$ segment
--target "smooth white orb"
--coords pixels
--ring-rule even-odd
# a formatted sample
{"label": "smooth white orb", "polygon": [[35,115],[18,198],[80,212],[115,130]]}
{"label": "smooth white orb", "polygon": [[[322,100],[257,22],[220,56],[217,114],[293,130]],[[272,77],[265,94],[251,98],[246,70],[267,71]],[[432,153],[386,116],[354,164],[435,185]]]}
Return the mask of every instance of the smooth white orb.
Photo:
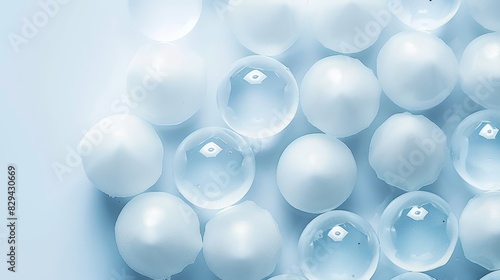
{"label": "smooth white orb", "polygon": [[366,67],[363,63],[356,59],[345,56],[332,56],[322,59],[314,64],[304,77],[301,88],[300,99],[302,110],[310,123],[327,134],[337,137],[345,137],[353,135],[368,127],[377,115],[379,108],[381,89],[380,85],[372,70]]}
{"label": "smooth white orb", "polygon": [[392,280],[435,280],[434,278],[422,273],[411,272],[407,272],[399,275],[391,279]]}
{"label": "smooth white orb", "polygon": [[317,39],[327,48],[342,53],[356,53],[365,50],[374,44],[378,39],[381,33],[390,21],[391,15],[387,8],[387,0],[372,0],[370,1],[358,0],[327,1],[323,0],[309,0],[309,20],[314,33]]}
{"label": "smooth white orb", "polygon": [[499,270],[500,268],[500,202],[500,192],[488,192],[479,195],[471,199],[466,206],[463,211],[460,218],[460,238],[464,253],[467,259],[489,270]]}
{"label": "smooth white orb", "polygon": [[444,25],[454,17],[460,6],[462,0],[439,0],[435,1],[429,0],[389,0],[388,6],[390,11],[400,20],[407,25],[417,30],[434,30]]}
{"label": "smooth white orb", "polygon": [[229,127],[241,135],[252,138],[267,138],[273,136],[286,128],[295,116],[298,108],[299,98],[299,90],[295,79],[289,69],[278,61],[268,57],[255,55],[243,58],[236,62],[227,76],[220,83],[217,98],[219,110],[224,120]]}
{"label": "smooth white orb", "polygon": [[190,202],[202,208],[219,209],[229,206],[237,202],[246,195],[252,184],[255,174],[255,161],[253,151],[241,136],[227,129],[215,127],[210,127],[197,130],[184,139],[176,151],[174,162],[174,174],[176,185],[181,194]]}
{"label": "smooth white orb", "polygon": [[115,227],[115,235],[119,253],[130,268],[141,274],[154,279],[165,279],[182,271],[185,267],[194,262],[202,247],[202,243],[199,220],[195,212],[185,203],[177,197],[166,193],[154,192],[143,194],[134,198],[123,208],[118,217]]}
{"label": "smooth white orb", "polygon": [[175,125],[183,122],[190,118],[198,111],[203,103],[207,88],[207,75],[203,59],[197,54],[170,44],[154,44],[142,47],[133,58],[128,69],[127,78],[127,89],[128,105],[134,113],[151,122],[158,125]]}
{"label": "smooth white orb", "polygon": [[341,205],[351,194],[355,185],[357,176],[357,168],[355,160],[349,148],[342,142],[334,137],[323,134],[310,134],[299,138],[294,141],[285,149],[280,158],[277,167],[277,181],[280,192],[288,203],[292,206],[302,211],[312,213],[320,213],[334,209]]}
{"label": "smooth white orb", "polygon": [[500,16],[499,18],[500,10],[500,2],[497,0],[465,0],[468,10],[474,19],[485,28],[495,31],[500,31]]}
{"label": "smooth white orb", "polygon": [[479,280],[499,280],[500,278],[500,270],[498,271],[492,272],[486,275]]}
{"label": "smooth white orb", "polygon": [[380,219],[378,231],[382,250],[391,262],[405,270],[419,272],[431,270],[445,265],[449,260],[455,248],[458,238],[458,223],[447,202],[438,196],[429,192],[413,191],[402,195],[393,200],[386,208],[382,214]]}
{"label": "smooth white orb", "polygon": [[460,65],[460,80],[463,91],[474,101],[484,107],[491,109],[500,110],[500,33],[490,33],[478,37],[468,45],[463,54]]}
{"label": "smooth white orb", "polygon": [[206,225],[203,244],[203,253],[207,264],[210,269],[215,275],[223,280],[259,280],[271,274],[274,270],[281,254],[282,238],[277,223],[268,211],[256,205],[254,202],[247,201],[240,204],[223,209],[212,218]]}
{"label": "smooth white orb", "polygon": [[307,280],[307,279],[301,276],[289,274],[283,274],[281,275],[275,276],[271,278],[267,279],[270,280]]}
{"label": "smooth white orb", "polygon": [[409,113],[400,113],[389,117],[375,132],[371,140],[369,152],[369,162],[379,178],[383,180],[388,184],[399,188],[406,191],[414,191],[432,183],[437,179],[448,157],[448,149],[445,134],[438,126],[424,116],[420,115],[413,115]]}
{"label": "smooth white orb", "polygon": [[142,33],[151,39],[162,42],[167,41],[172,41],[177,40],[187,35],[196,25],[200,17],[202,9],[202,0],[128,0],[129,9],[133,22]]}
{"label": "smooth white orb", "polygon": [[412,31],[405,31],[395,35],[385,43],[378,56],[377,63],[377,72],[383,90],[390,99],[397,105],[408,110],[425,110],[433,107],[439,104],[448,97],[454,88],[458,78],[458,62],[453,52],[449,46],[439,38],[431,34],[422,32]]}
{"label": "smooth white orb", "polygon": [[380,250],[379,241],[375,232],[368,222],[359,216],[353,213],[345,211],[331,211],[318,216],[309,223],[301,234],[298,245],[300,264],[303,273],[310,280],[341,280],[352,279],[367,280],[371,278],[377,268],[380,254]]}
{"label": "smooth white orb", "polygon": [[145,191],[156,183],[162,173],[163,157],[163,148],[161,140],[150,124],[132,115],[115,115],[101,120],[88,131],[79,144],[78,149],[86,175],[97,188],[112,197],[124,197],[133,196]]}

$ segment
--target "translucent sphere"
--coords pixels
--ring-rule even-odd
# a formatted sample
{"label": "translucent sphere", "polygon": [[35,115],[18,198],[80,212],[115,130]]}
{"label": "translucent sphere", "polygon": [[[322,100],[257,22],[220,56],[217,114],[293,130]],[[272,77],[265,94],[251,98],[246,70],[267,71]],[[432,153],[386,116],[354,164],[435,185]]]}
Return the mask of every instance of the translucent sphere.
{"label": "translucent sphere", "polygon": [[462,0],[424,0],[420,1],[408,0],[389,0],[389,10],[400,20],[407,25],[417,30],[434,30],[444,25],[454,17],[460,6]]}
{"label": "translucent sphere", "polygon": [[202,208],[217,209],[229,206],[237,202],[247,193],[251,186],[255,175],[255,162],[253,151],[239,135],[227,129],[214,127],[199,129],[189,135],[179,146],[176,152],[174,162],[174,174],[176,186],[182,195],[190,202]]}
{"label": "translucent sphere", "polygon": [[267,279],[270,280],[307,280],[307,279],[301,276],[294,275],[288,274],[283,274]]}
{"label": "translucent sphere", "polygon": [[437,37],[429,33],[413,31],[404,31],[393,36],[382,48],[378,56],[377,63],[377,72],[383,90],[390,99],[397,105],[408,110],[423,110],[431,108],[441,103],[453,90],[458,79],[458,62],[453,52],[450,47]]}
{"label": "translucent sphere", "polygon": [[407,273],[401,274],[391,279],[392,280],[435,280],[434,278],[422,273],[408,272]]}
{"label": "translucent sphere", "polygon": [[158,41],[172,41],[177,40],[187,35],[196,25],[200,17],[202,9],[202,0],[184,0],[180,1],[176,0],[128,0],[129,9],[133,22],[143,34],[151,39]]}
{"label": "translucent sphere", "polygon": [[133,58],[128,69],[127,78],[127,94],[124,102],[128,110],[157,125],[174,125],[184,122],[195,114],[200,108],[203,103],[207,85],[207,76],[203,59],[198,55],[187,50],[170,44],[155,44],[142,47]]}
{"label": "translucent sphere", "polygon": [[368,280],[374,273],[378,265],[380,253],[379,241],[375,232],[368,222],[359,216],[353,213],[345,211],[331,211],[318,216],[309,223],[301,234],[298,245],[299,255],[302,271],[307,278],[311,280],[336,280],[357,279]]}
{"label": "translucent sphere", "polygon": [[381,89],[379,83],[372,70],[366,67],[363,63],[356,59],[345,56],[332,56],[323,59],[314,64],[304,77],[301,88],[300,101],[303,111],[310,123],[327,134],[337,137],[345,137],[353,135],[368,127],[377,115],[379,108]]}
{"label": "translucent sphere", "polygon": [[241,44],[253,52],[264,55],[273,56],[278,55],[284,52],[293,45],[300,35],[303,24],[303,18],[302,13],[305,9],[307,4],[307,0],[296,0],[292,1],[286,0],[240,0],[238,1],[229,1],[227,8],[227,13],[229,24],[238,40]]}
{"label": "translucent sphere", "polygon": [[381,33],[390,21],[391,16],[387,9],[387,0],[373,0],[369,1],[357,0],[331,1],[317,0],[309,0],[309,20],[313,31],[316,37],[325,47],[337,52],[344,53],[356,53],[365,50],[374,44],[378,39]]}
{"label": "translucent sphere", "polygon": [[[489,270],[500,270],[500,214],[500,192],[486,192],[471,199],[466,206],[463,211],[460,218],[460,238],[464,253],[466,258],[471,261],[484,267]],[[500,279],[500,278],[491,278],[494,279]]]}
{"label": "translucent sphere", "polygon": [[130,268],[141,274],[154,279],[166,279],[173,275],[181,272],[185,267],[194,262],[202,247],[202,242],[198,217],[192,209],[178,197],[166,193],[154,192],[140,195],[131,200],[122,210],[119,215],[115,227],[115,235],[119,253]]}
{"label": "translucent sphere", "polygon": [[256,205],[254,202],[247,201],[240,204],[223,209],[212,218],[206,225],[203,244],[203,253],[207,264],[211,271],[218,277],[225,280],[259,280],[269,275],[274,271],[281,254],[282,240],[277,223],[268,211]]}
{"label": "translucent sphere", "polygon": [[294,117],[298,108],[299,98],[298,86],[294,77],[288,68],[275,59],[263,56],[250,56],[239,60],[233,66],[230,72],[220,84],[217,97],[219,109],[226,124],[238,133],[251,138],[265,138],[270,137],[280,132],[288,126]]}
{"label": "translucent sphere", "polygon": [[375,132],[371,140],[369,152],[369,162],[379,178],[383,180],[388,184],[399,188],[406,191],[414,191],[419,189],[436,181],[448,157],[449,153],[444,132],[435,124],[424,116],[420,115],[413,115],[409,113],[400,113],[389,117]]}
{"label": "translucent sphere", "polygon": [[355,185],[357,176],[357,168],[355,160],[350,150],[344,143],[337,139],[324,134],[310,134],[299,138],[294,141],[285,149],[280,158],[277,167],[277,181],[280,192],[288,203],[299,210],[311,213],[320,213],[334,209],[341,205],[351,194]]}
{"label": "translucent sphere", "polygon": [[445,265],[449,260],[455,248],[458,238],[458,223],[447,202],[435,194],[419,191],[405,193],[393,200],[386,208],[382,214],[380,219],[378,231],[382,250],[389,259],[396,265],[406,270],[419,272],[431,270]]}
{"label": "translucent sphere", "polygon": [[496,280],[500,279],[500,271],[494,271],[496,272],[492,272],[481,278],[480,280]]}
{"label": "translucent sphere", "polygon": [[498,16],[500,13],[500,2],[496,0],[465,0],[468,10],[474,19],[485,28],[495,31],[500,31],[500,17]]}
{"label": "translucent sphere", "polygon": [[156,183],[162,173],[163,157],[163,148],[161,140],[150,124],[132,115],[115,115],[103,119],[93,126],[81,140],[77,149],[81,157],[83,167],[88,178],[97,188],[112,197],[124,197],[133,196],[145,191]]}
{"label": "translucent sphere", "polygon": [[500,110],[500,33],[490,33],[478,37],[468,45],[463,54],[460,65],[460,71],[461,85],[464,92],[473,100],[480,105],[490,109]]}

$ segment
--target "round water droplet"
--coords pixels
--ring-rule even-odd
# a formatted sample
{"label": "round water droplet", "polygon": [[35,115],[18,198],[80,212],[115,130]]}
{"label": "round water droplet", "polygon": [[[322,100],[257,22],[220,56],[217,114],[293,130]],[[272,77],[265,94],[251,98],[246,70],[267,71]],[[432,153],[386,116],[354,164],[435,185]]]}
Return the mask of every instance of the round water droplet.
{"label": "round water droplet", "polygon": [[290,274],[283,274],[281,275],[275,276],[271,278],[267,279],[270,280],[307,280],[307,279],[301,276],[294,275]]}
{"label": "round water droplet", "polygon": [[500,271],[496,271],[492,272],[486,275],[479,280],[496,280],[500,279]]}
{"label": "round water droplet", "polygon": [[391,12],[405,24],[417,30],[433,30],[439,28],[451,20],[457,12],[461,4],[461,0],[389,0],[388,6]]}
{"label": "round water droplet", "polygon": [[468,10],[474,19],[485,28],[495,31],[500,31],[500,17],[498,16],[500,13],[500,2],[496,0],[465,0],[466,6]]}
{"label": "round water droplet", "polygon": [[409,272],[398,275],[390,280],[435,280],[434,278],[422,273]]}

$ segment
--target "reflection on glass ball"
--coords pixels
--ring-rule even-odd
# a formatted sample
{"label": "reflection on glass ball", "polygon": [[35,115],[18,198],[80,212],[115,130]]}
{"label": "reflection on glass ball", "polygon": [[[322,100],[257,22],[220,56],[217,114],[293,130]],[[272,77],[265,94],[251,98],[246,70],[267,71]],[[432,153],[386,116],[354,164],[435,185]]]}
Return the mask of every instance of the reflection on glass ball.
{"label": "reflection on glass ball", "polygon": [[442,26],[451,20],[457,12],[461,4],[461,0],[403,0],[389,0],[389,8],[391,12],[405,24],[417,30],[434,30]]}
{"label": "reflection on glass ball", "polygon": [[500,271],[494,271],[496,272],[492,272],[486,275],[479,280],[496,280],[500,279]]}
{"label": "reflection on glass ball", "polygon": [[465,0],[468,10],[474,19],[485,28],[495,31],[500,31],[500,16],[499,18],[500,10],[500,2],[496,0]]}
{"label": "reflection on glass ball", "polygon": [[397,276],[391,279],[392,280],[435,280],[434,278],[422,273],[409,272]]}

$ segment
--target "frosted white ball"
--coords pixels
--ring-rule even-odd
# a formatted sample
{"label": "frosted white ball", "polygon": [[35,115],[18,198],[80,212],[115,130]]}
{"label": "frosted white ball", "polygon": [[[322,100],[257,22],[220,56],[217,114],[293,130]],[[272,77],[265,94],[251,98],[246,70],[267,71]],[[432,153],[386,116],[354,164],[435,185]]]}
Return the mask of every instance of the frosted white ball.
{"label": "frosted white ball", "polygon": [[349,148],[342,142],[334,137],[323,134],[310,134],[299,138],[292,142],[284,151],[279,160],[277,167],[277,181],[280,192],[288,203],[292,206],[302,211],[312,213],[322,213],[336,208],[342,204],[351,194],[355,185],[357,176],[357,168],[355,160]]}
{"label": "frosted white ball", "polygon": [[294,275],[290,274],[283,274],[281,275],[275,276],[271,278],[267,279],[270,280],[307,280],[307,279],[301,276]]}
{"label": "frosted white ball", "polygon": [[342,53],[356,53],[365,50],[374,44],[378,39],[381,33],[390,21],[391,15],[387,8],[387,0],[373,0],[369,1],[359,0],[328,1],[322,0],[310,0],[308,9],[309,15],[309,20],[313,31],[317,39],[327,48]]}
{"label": "frosted white ball", "polygon": [[268,211],[256,205],[254,202],[247,201],[240,204],[226,208],[215,215],[206,225],[203,244],[203,253],[207,264],[211,271],[218,277],[223,280],[259,280],[269,275],[273,272],[281,254],[282,240],[277,223]]}
{"label": "frosted white ball", "polygon": [[130,268],[141,274],[153,279],[166,279],[173,275],[181,272],[185,267],[194,262],[202,247],[202,242],[198,217],[192,209],[178,197],[166,193],[154,192],[140,195],[131,200],[122,210],[118,217],[115,227],[115,235],[119,253]]}
{"label": "frosted white ball", "polygon": [[458,62],[453,52],[449,46],[439,38],[431,34],[422,32],[412,31],[404,31],[393,36],[382,48],[378,56],[377,63],[377,71],[380,83],[383,90],[390,99],[397,105],[408,110],[425,110],[433,107],[439,104],[446,99],[454,88],[458,78]]}
{"label": "frosted white ball", "polygon": [[496,280],[500,279],[500,271],[494,271],[496,272],[492,272],[486,275],[479,280]]}
{"label": "frosted white ball", "polygon": [[150,124],[132,115],[115,115],[101,120],[88,131],[79,144],[78,149],[81,156],[83,167],[88,178],[98,189],[113,197],[124,197],[133,196],[143,192],[156,183],[162,173],[163,155],[163,148],[161,140]]}
{"label": "frosted white ball", "polygon": [[448,157],[448,149],[444,132],[434,123],[422,115],[413,115],[409,113],[400,113],[389,117],[375,132],[371,140],[369,152],[369,162],[379,178],[383,180],[388,184],[399,188],[406,191],[414,191],[432,183],[437,179]]}
{"label": "frosted white ball", "polygon": [[499,270],[500,268],[500,202],[500,192],[488,192],[478,195],[470,200],[462,212],[459,223],[459,234],[465,257],[472,262],[480,265],[489,270]]}
{"label": "frosted white ball", "polygon": [[392,280],[435,280],[434,278],[422,273],[411,272],[407,272],[399,275],[391,279]]}
{"label": "frosted white ball", "polygon": [[356,59],[341,55],[324,58],[314,64],[304,77],[301,88],[300,101],[304,113],[310,123],[327,134],[337,137],[345,137],[353,135],[368,127],[377,115],[379,108],[381,89],[379,83],[372,70],[366,67],[363,63]]}
{"label": "frosted white ball", "polygon": [[463,54],[460,65],[460,71],[461,85],[464,92],[473,100],[482,106],[491,109],[500,110],[500,33],[490,33],[478,37],[468,45]]}
{"label": "frosted white ball", "polygon": [[206,92],[207,76],[203,59],[195,53],[169,44],[154,44],[142,47],[133,58],[128,69],[127,78],[127,88],[128,106],[134,113],[151,122],[158,125],[174,125],[184,122],[195,114],[200,108],[203,103]]}
{"label": "frosted white ball", "polygon": [[461,4],[461,0],[439,0],[435,1],[429,0],[389,0],[388,3],[389,10],[405,24],[417,30],[434,30],[442,26],[451,20],[457,12]]}
{"label": "frosted white ball", "polygon": [[500,31],[500,16],[499,18],[500,10],[500,2],[497,0],[465,0],[468,10],[474,19],[485,28],[495,31]]}

